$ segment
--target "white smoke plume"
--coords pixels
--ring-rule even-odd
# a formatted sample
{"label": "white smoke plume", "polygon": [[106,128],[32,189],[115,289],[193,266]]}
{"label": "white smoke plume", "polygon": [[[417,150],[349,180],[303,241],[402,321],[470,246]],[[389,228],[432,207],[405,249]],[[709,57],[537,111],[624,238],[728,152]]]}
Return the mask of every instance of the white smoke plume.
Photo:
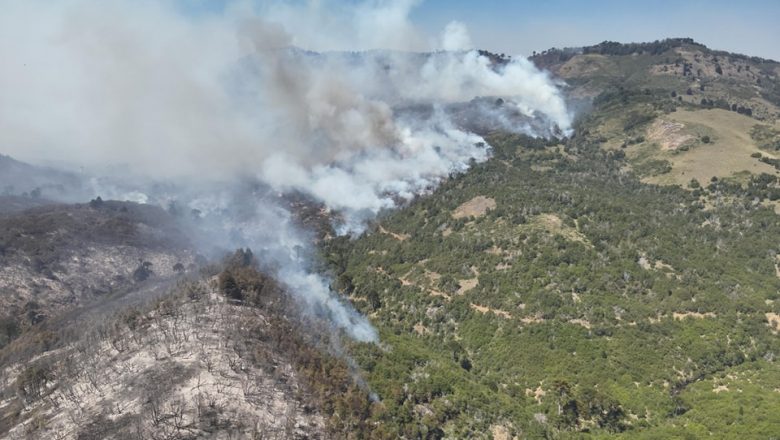
{"label": "white smoke plume", "polygon": [[219,244],[223,246],[250,247],[259,259],[263,269],[273,273],[311,313],[326,319],[336,327],[344,330],[353,338],[359,341],[374,342],[378,340],[377,332],[368,321],[347,303],[341,301],[330,289],[327,279],[309,269],[311,262],[311,237],[297,226],[292,214],[281,206],[266,189],[253,186],[249,188],[234,185],[223,189],[211,189],[211,195],[206,197],[200,195],[188,196],[186,192],[176,191],[175,197],[201,212],[202,217],[197,220],[198,230],[205,245]]}
{"label": "white smoke plume", "polygon": [[[482,137],[463,128],[451,116],[451,106],[466,105],[476,99],[502,97],[513,112],[528,119],[515,128],[533,135],[568,132],[571,121],[562,97],[552,79],[521,57],[499,64],[475,50],[463,23],[450,22],[434,46],[408,19],[416,0],[349,2],[228,2],[223,11],[195,11],[185,3],[165,0],[0,0],[0,152],[35,162],[64,163],[90,170],[127,169],[123,185],[136,201],[161,200],[132,186],[133,176],[203,188],[254,179],[279,192],[293,191],[309,196],[344,219],[341,232],[358,232],[379,212],[434,188],[442,179],[490,156]],[[360,341],[377,339],[369,323],[330,293],[326,279],[307,271],[306,240],[285,211],[267,196],[244,201],[257,204],[241,221],[225,215],[225,229],[241,229],[241,236],[276,265],[283,282],[312,310],[325,311],[335,324]],[[209,215],[232,212],[218,202],[224,192],[215,190],[213,195],[179,198]],[[475,103],[471,106],[488,118],[495,116]]]}
{"label": "white smoke plume", "polygon": [[445,51],[453,52],[462,51],[473,49],[473,45],[467,28],[463,23],[456,21],[452,21],[446,26],[442,36],[441,48]]}

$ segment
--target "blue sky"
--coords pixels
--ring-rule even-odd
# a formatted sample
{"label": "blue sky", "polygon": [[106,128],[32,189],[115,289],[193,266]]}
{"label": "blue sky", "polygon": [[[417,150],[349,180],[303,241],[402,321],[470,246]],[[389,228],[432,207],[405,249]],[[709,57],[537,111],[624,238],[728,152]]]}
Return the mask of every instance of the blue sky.
{"label": "blue sky", "polygon": [[[466,24],[477,47],[510,54],[530,55],[533,50],[539,51],[552,47],[581,46],[608,40],[627,42],[651,41],[668,37],[690,37],[713,48],[780,60],[780,0],[647,0],[643,1],[591,0],[504,1],[500,0],[419,0],[419,5],[412,10],[411,20],[430,36],[438,35],[447,23],[455,19]],[[216,11],[232,0],[174,0],[190,11]],[[365,0],[319,0],[324,2],[355,4]],[[303,3],[316,0],[289,0],[294,3]],[[368,0],[382,3],[394,0]],[[267,3],[263,0],[251,0],[260,3]]]}
{"label": "blue sky", "polygon": [[533,1],[511,1],[489,0],[474,1],[456,0],[426,0],[413,11],[412,20],[431,32],[444,26],[449,20],[456,19],[467,24],[476,45],[513,54],[528,54],[532,51],[551,47],[578,46],[612,40],[624,42],[647,41],[673,36],[691,37],[713,48],[733,51],[780,60],[780,0],[708,0],[686,0],[628,1],[604,0],[579,1],[567,0]]}

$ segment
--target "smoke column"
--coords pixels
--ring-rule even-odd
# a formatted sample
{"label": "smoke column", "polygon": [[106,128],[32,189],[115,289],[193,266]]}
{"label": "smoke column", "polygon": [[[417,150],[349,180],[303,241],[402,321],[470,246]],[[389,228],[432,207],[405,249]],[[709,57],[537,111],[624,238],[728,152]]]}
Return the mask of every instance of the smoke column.
{"label": "smoke column", "polygon": [[[457,21],[449,24],[438,39],[427,38],[407,19],[416,0],[350,2],[314,1],[306,3],[234,1],[218,11],[196,11],[166,0],[26,0],[0,0],[0,95],[0,151],[25,160],[83,167],[98,176],[110,169],[114,179],[92,180],[96,191],[106,193],[121,185],[125,198],[151,203],[170,198],[198,210],[212,227],[206,236],[221,246],[248,245],[275,266],[280,279],[311,312],[324,315],[358,341],[376,341],[377,335],[369,323],[329,290],[327,279],[308,271],[310,241],[272,194],[293,192],[306,195],[338,215],[340,233],[359,233],[378,212],[433,188],[443,179],[489,157],[490,150],[481,137],[459,125],[452,117],[454,106],[464,105],[510,129],[538,136],[569,131],[571,120],[555,82],[522,57],[498,64],[473,49],[466,27]],[[525,122],[507,121],[505,115],[474,100],[498,97]],[[173,182],[167,188],[186,188],[178,194],[156,193],[147,182]],[[256,181],[265,189],[247,198],[239,186],[245,181]]]}

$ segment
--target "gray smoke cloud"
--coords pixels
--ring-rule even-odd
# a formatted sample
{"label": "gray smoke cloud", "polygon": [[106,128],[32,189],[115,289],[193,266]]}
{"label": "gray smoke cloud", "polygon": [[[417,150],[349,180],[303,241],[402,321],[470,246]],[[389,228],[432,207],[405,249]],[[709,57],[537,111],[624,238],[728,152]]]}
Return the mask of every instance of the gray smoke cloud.
{"label": "gray smoke cloud", "polygon": [[[490,151],[483,139],[452,117],[454,108],[465,106],[504,127],[534,135],[568,132],[572,121],[556,84],[522,57],[498,63],[474,50],[466,27],[452,21],[437,39],[421,34],[407,17],[418,1],[368,1],[346,4],[327,0],[304,3],[234,1],[218,13],[195,14],[175,2],[144,0],[0,0],[0,151],[28,161],[64,164],[87,169],[90,175],[113,175],[89,180],[94,192],[142,202],[174,200],[200,212],[212,227],[207,235],[227,247],[240,241],[261,251],[293,293],[312,310],[325,315],[359,341],[375,341],[376,333],[369,323],[329,290],[327,279],[308,270],[310,241],[271,194],[293,192],[306,195],[340,217],[339,233],[358,233],[379,212],[434,188],[441,180],[489,157]],[[236,217],[233,182],[258,181],[265,190],[242,202],[255,205]],[[474,100],[501,97],[511,112],[499,112]],[[174,182],[163,192],[141,182]]]}

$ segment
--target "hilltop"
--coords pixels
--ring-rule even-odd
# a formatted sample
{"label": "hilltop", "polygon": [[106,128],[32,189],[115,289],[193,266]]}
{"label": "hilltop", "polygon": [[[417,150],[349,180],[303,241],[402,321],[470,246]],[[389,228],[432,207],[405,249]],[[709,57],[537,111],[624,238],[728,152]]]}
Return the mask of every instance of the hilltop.
{"label": "hilltop", "polygon": [[[780,151],[780,63],[770,60],[712,50],[689,39],[669,39],[652,43],[623,45],[610,42],[578,49],[552,49],[535,55],[532,60],[566,81],[571,97],[590,97],[590,108],[582,114],[588,140],[628,158],[626,165],[646,182],[696,187],[721,179],[749,187],[777,175],[780,170],[778,155]],[[768,196],[759,198],[776,206],[777,195],[772,190]]]}

